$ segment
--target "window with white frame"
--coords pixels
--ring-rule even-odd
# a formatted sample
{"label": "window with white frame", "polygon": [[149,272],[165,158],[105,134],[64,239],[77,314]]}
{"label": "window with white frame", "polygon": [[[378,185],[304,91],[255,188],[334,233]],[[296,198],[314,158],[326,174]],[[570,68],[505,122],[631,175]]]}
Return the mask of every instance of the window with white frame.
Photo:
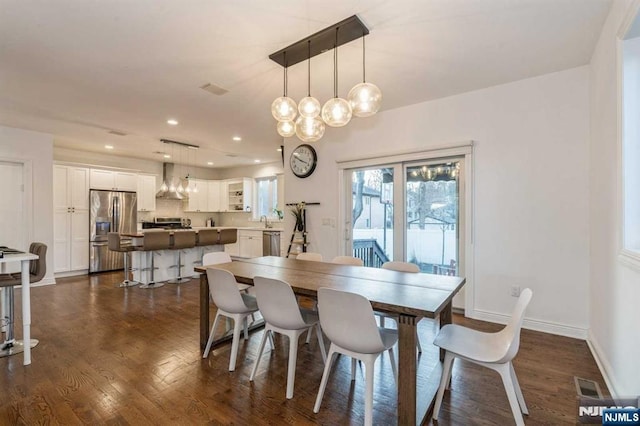
{"label": "window with white frame", "polygon": [[623,123],[622,153],[623,211],[623,235],[622,248],[629,254],[640,257],[640,192],[637,188],[640,188],[640,121],[638,117],[640,113],[640,37],[623,40],[623,101],[622,105]]}
{"label": "window with white frame", "polygon": [[278,196],[277,191],[277,179],[274,175],[269,177],[259,178],[255,178],[256,186],[256,200],[255,217],[259,218],[262,216],[266,216],[270,218],[279,218],[276,212]]}

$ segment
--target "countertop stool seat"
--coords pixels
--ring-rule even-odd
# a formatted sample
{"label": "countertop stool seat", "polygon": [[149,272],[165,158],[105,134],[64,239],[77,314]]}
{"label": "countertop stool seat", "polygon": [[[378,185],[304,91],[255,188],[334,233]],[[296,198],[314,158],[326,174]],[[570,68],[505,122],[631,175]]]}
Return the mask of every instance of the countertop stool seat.
{"label": "countertop stool seat", "polygon": [[[0,347],[0,357],[4,357],[23,352],[25,343],[21,340],[16,340],[14,336],[15,315],[14,312],[14,287],[22,284],[22,273],[14,273],[12,274],[0,274],[0,290],[5,291],[5,296],[4,301],[5,305],[3,311],[7,313],[5,318],[0,318],[6,326],[6,333],[5,338]],[[38,282],[43,279],[46,273],[46,257],[47,247],[44,243],[35,242],[30,245],[29,252],[40,257],[36,260],[30,260],[29,279],[30,283]],[[32,349],[40,342],[36,339],[30,339],[29,345]]]}
{"label": "countertop stool seat", "polygon": [[116,232],[108,232],[108,246],[109,250],[120,253],[123,253],[124,261],[124,277],[123,281],[119,285],[119,287],[129,287],[134,286],[140,284],[136,281],[129,279],[131,270],[130,265],[130,253],[136,250],[136,247],[129,244],[123,244],[120,234]]}
{"label": "countertop stool seat", "polygon": [[146,255],[151,257],[150,266],[146,268],[142,268],[141,271],[148,271],[150,274],[150,278],[148,284],[142,284],[138,287],[146,289],[161,287],[165,283],[159,283],[155,281],[154,274],[155,269],[159,269],[155,266],[154,259],[155,251],[165,250],[169,250],[171,241],[170,232],[165,230],[153,230],[144,232],[143,242],[142,246],[137,249],[148,253]]}
{"label": "countertop stool seat", "polygon": [[237,242],[237,229],[235,228],[230,228],[228,229],[220,229],[220,236],[218,244],[224,245],[225,244],[232,244],[236,242]]}
{"label": "countertop stool seat", "polygon": [[[217,229],[212,228],[210,229],[202,229],[198,231],[196,241],[196,247],[202,247],[217,245],[219,244],[219,239],[220,235]],[[199,259],[193,262],[193,266],[199,266],[203,265],[202,259],[205,254],[204,249],[201,249],[198,257]]]}
{"label": "countertop stool seat", "polygon": [[177,273],[176,278],[169,280],[169,283],[179,284],[191,280],[191,276],[187,277],[182,277],[182,268],[185,266],[182,263],[182,249],[192,248],[196,246],[196,235],[195,231],[176,231],[173,236],[173,244],[171,248],[174,252],[177,251],[177,263],[168,268],[177,268]]}

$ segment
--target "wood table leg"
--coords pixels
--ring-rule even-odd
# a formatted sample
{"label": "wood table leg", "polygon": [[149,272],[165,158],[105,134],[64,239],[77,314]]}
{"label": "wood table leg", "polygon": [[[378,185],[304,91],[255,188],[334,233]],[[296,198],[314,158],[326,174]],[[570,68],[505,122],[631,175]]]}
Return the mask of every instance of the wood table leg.
{"label": "wood table leg", "polygon": [[201,351],[204,351],[207,342],[209,337],[209,287],[208,282],[207,275],[208,274],[204,273],[200,275],[200,343]]}
{"label": "wood table leg", "polygon": [[398,346],[398,361],[399,365],[398,372],[398,425],[416,425],[416,390],[417,378],[416,343],[417,317],[405,315],[400,315],[398,322],[399,337]]}
{"label": "wood table leg", "polygon": [[[439,327],[441,328],[448,324],[452,324],[452,302],[450,301],[444,308],[441,312],[439,316]],[[440,361],[443,362],[444,360],[446,350],[440,349]]]}

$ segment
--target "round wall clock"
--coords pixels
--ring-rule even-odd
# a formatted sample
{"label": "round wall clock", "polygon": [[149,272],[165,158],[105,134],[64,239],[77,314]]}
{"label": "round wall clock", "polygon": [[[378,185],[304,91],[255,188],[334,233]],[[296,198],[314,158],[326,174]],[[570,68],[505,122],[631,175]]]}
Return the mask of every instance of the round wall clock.
{"label": "round wall clock", "polygon": [[305,178],[311,175],[315,169],[317,164],[317,155],[315,150],[311,145],[303,144],[295,148],[290,157],[290,166],[293,173],[300,178]]}

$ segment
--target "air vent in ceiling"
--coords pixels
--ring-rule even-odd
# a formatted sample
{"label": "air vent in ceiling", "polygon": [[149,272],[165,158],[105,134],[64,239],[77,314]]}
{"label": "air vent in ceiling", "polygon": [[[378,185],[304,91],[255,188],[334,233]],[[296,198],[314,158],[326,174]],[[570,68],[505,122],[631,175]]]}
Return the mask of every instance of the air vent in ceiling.
{"label": "air vent in ceiling", "polygon": [[127,134],[127,133],[115,130],[111,130],[107,133],[114,135],[121,136],[126,136]]}
{"label": "air vent in ceiling", "polygon": [[235,158],[239,156],[235,154],[225,154],[226,157]]}
{"label": "air vent in ceiling", "polygon": [[229,92],[228,91],[228,90],[216,85],[209,83],[206,84],[200,87],[202,89],[209,92],[219,96],[223,95]]}

